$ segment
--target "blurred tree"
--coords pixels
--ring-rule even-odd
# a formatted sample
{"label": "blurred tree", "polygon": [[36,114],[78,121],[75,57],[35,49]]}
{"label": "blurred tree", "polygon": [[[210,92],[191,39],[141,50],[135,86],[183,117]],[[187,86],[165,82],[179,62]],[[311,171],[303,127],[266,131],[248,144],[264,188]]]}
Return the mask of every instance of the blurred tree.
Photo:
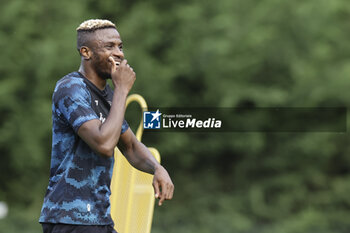
{"label": "blurred tree", "polygon": [[[261,107],[282,106],[292,107],[349,106],[350,94],[347,89],[350,84],[349,55],[350,51],[348,23],[350,8],[346,0],[322,1],[294,1],[266,0],[258,2],[250,0],[188,1],[93,1],[17,1],[2,1],[0,11],[0,46],[2,53],[0,60],[0,123],[0,199],[10,203],[10,217],[0,221],[0,232],[38,232],[40,226],[36,223],[48,178],[51,142],[50,138],[51,96],[56,80],[79,67],[79,56],[75,49],[75,29],[81,21],[90,18],[107,18],[115,22],[124,42],[126,57],[137,73],[137,80],[131,92],[143,94],[150,106],[160,107],[187,106],[235,107],[249,105]],[[170,171],[176,186],[175,199],[167,203],[165,208],[156,208],[153,232],[205,232],[273,233],[349,232],[350,203],[347,196],[350,186],[349,135],[330,133],[258,133],[151,133],[144,135],[145,143],[160,150],[163,162]],[[139,116],[128,116],[128,122],[138,122]]]}

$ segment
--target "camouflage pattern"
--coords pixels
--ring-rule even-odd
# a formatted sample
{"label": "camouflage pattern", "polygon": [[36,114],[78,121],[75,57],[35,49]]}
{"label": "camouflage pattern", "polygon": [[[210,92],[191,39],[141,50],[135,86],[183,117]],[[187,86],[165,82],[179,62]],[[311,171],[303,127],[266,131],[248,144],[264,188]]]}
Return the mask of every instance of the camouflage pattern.
{"label": "camouflage pattern", "polygon": [[[110,203],[109,198],[111,193],[110,188],[114,159],[100,156],[95,153],[77,134],[79,127],[84,123],[90,120],[97,119],[104,121],[108,114],[113,95],[111,88],[107,85],[105,90],[101,91],[81,74],[76,71],[67,75],[57,82],[53,95],[52,114],[52,143],[51,164],[49,184],[45,196],[39,222],[87,225],[114,225],[110,215]],[[126,131],[129,127],[125,119],[122,126],[122,133]]]}

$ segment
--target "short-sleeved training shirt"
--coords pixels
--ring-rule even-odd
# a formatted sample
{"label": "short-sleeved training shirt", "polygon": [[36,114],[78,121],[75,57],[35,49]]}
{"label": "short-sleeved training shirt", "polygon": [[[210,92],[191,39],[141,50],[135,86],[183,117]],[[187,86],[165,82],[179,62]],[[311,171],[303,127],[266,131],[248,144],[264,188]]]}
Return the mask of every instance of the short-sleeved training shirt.
{"label": "short-sleeved training shirt", "polygon": [[[110,214],[110,184],[113,170],[114,158],[103,157],[95,153],[77,134],[79,127],[84,123],[90,120],[98,119],[104,122],[108,115],[113,96],[113,92],[108,85],[102,92],[79,72],[74,72],[67,75],[57,82],[53,95],[52,114],[52,143],[51,164],[49,184],[45,196],[39,222],[87,225],[112,225],[113,223]],[[128,128],[128,123],[124,120],[122,127],[121,133],[124,133]]]}

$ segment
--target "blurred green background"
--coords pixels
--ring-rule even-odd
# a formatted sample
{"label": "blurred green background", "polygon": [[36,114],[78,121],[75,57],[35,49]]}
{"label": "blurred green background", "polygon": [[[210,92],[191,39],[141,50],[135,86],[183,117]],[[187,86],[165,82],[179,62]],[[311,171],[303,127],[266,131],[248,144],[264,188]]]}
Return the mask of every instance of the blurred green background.
{"label": "blurred green background", "polygon": [[[91,18],[105,18],[115,22],[123,40],[126,57],[137,73],[137,79],[131,93],[142,94],[150,106],[171,107],[193,106],[232,107],[251,105],[259,107],[315,107],[350,106],[350,6],[348,0],[312,0],[304,1],[260,0],[173,1],[155,0],[144,1],[80,0],[73,1],[17,0],[2,0],[0,7],[0,199],[9,205],[9,215],[0,221],[0,233],[41,233],[41,226],[37,223],[48,180],[51,144],[51,97],[55,82],[67,73],[78,69],[80,60],[76,47],[75,28],[84,20]],[[348,133],[180,133],[148,133],[143,136],[145,144],[159,149],[163,163],[171,175],[176,186],[174,199],[155,209],[152,232],[183,233],[329,233],[350,232],[350,138]],[[133,125],[137,125],[139,116],[128,116],[127,120]]]}

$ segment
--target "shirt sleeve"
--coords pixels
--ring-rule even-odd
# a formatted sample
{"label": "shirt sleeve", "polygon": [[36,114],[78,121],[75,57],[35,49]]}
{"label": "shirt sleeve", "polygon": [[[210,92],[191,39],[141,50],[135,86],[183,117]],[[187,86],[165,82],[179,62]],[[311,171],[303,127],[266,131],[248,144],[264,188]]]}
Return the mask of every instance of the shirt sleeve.
{"label": "shirt sleeve", "polygon": [[79,79],[72,79],[68,81],[64,81],[60,83],[56,86],[53,98],[54,103],[56,106],[56,108],[65,119],[75,132],[77,132],[80,126],[87,121],[95,119],[99,119],[97,115],[91,106],[91,96],[84,82]]}
{"label": "shirt sleeve", "polygon": [[121,130],[121,134],[122,134],[127,131],[127,130],[129,127],[129,126],[126,120],[124,119]]}

